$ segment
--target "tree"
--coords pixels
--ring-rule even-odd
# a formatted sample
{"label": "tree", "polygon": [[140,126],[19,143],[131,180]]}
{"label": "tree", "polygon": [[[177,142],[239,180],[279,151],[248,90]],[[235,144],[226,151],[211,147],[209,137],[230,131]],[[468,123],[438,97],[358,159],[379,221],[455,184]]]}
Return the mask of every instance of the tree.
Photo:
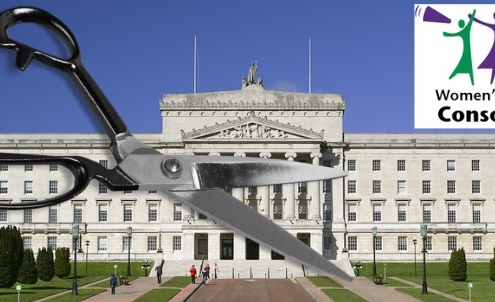
{"label": "tree", "polygon": [[465,252],[463,248],[462,248],[458,250],[454,250],[451,254],[451,257],[449,261],[448,272],[449,278],[454,281],[466,281],[467,279],[467,264],[465,256]]}
{"label": "tree", "polygon": [[0,287],[9,288],[13,286],[17,280],[19,269],[23,260],[23,242],[19,230],[14,226],[0,227]]}
{"label": "tree", "polygon": [[71,270],[70,261],[70,252],[69,248],[65,247],[61,247],[63,248],[57,248],[55,254],[55,261],[54,263],[55,275],[61,279],[66,277],[69,276]]}
{"label": "tree", "polygon": [[493,281],[495,281],[495,247],[493,248],[494,252],[494,258],[490,259],[489,267],[490,279]]}
{"label": "tree", "polygon": [[25,248],[24,253],[23,261],[19,270],[17,281],[24,284],[34,284],[37,282],[38,278],[38,271],[36,267],[36,264],[34,256],[32,249],[26,249]]}
{"label": "tree", "polygon": [[55,273],[54,268],[53,253],[51,248],[46,249],[46,248],[39,249],[36,261],[36,263],[38,271],[38,278],[44,281],[49,281],[53,279]]}

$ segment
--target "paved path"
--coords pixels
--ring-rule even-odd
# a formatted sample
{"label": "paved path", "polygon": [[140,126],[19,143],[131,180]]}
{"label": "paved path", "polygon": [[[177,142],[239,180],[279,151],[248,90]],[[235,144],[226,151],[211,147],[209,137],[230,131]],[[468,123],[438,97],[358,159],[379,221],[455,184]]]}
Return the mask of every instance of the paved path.
{"label": "paved path", "polygon": [[[450,299],[454,301],[463,302],[467,302],[470,300],[466,300],[458,297],[435,289],[429,288],[428,287],[428,292],[443,296]],[[422,285],[412,282],[400,278],[394,277],[389,277],[391,278],[412,286],[416,288],[422,288]]]}
{"label": "paved path", "polygon": [[[159,286],[154,277],[140,277],[136,279],[131,281],[129,285],[123,285],[116,287],[116,295],[111,295],[109,288],[104,292],[89,298],[83,301],[90,302],[105,302],[109,301],[130,302]],[[162,278],[162,283],[166,281],[171,278]]]}
{"label": "paved path", "polygon": [[396,290],[394,288],[382,285],[376,285],[370,280],[364,277],[356,277],[351,281],[345,281],[337,278],[333,279],[335,281],[339,283],[343,286],[356,294],[360,296],[364,299],[371,302],[389,302],[393,301],[408,302],[414,302],[421,301],[417,299]]}

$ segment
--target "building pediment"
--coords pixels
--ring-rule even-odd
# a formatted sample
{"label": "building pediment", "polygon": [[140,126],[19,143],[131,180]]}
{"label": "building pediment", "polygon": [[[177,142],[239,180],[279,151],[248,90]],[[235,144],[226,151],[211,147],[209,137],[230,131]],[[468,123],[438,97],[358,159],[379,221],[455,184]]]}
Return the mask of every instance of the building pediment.
{"label": "building pediment", "polygon": [[317,132],[312,129],[305,129],[300,126],[295,126],[288,123],[285,124],[277,121],[271,120],[265,117],[249,116],[250,117],[240,118],[232,121],[228,120],[224,123],[218,124],[211,126],[206,126],[202,129],[197,130],[195,129],[189,132],[182,131],[182,141],[197,140],[229,140],[233,139],[260,140],[319,140],[323,140],[323,131]]}

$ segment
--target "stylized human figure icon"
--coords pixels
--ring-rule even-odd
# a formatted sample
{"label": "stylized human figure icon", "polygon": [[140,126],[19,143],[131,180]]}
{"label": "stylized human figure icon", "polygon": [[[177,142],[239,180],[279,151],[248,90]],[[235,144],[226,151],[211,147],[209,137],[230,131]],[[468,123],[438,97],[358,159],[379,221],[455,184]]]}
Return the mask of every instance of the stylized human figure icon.
{"label": "stylized human figure icon", "polygon": [[463,43],[463,51],[460,60],[458,64],[448,79],[451,79],[458,74],[468,73],[470,77],[471,83],[474,86],[474,80],[472,59],[471,54],[470,33],[473,21],[475,17],[476,10],[473,10],[473,12],[470,16],[468,23],[466,24],[464,20],[459,20],[458,25],[462,29],[458,32],[454,33],[443,32],[444,37],[453,37],[457,36],[461,38]]}
{"label": "stylized human figure icon", "polygon": [[[486,57],[483,61],[478,67],[478,69],[491,69],[492,71],[491,77],[490,84],[493,84],[493,82],[495,75],[495,40],[494,38],[492,46],[489,52]],[[468,14],[469,18],[471,18],[476,22],[489,28],[495,33],[495,23],[493,24],[488,23],[480,20],[471,16],[471,14]],[[494,11],[493,17],[495,20],[495,13]]]}

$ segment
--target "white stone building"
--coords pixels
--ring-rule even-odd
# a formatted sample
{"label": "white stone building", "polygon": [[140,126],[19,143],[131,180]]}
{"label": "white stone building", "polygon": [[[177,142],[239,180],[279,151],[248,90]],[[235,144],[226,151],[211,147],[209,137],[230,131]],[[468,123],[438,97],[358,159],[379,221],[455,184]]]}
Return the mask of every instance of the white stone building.
{"label": "white stone building", "polygon": [[[246,156],[298,161],[348,170],[349,174],[345,179],[265,187],[233,189],[232,195],[275,222],[331,260],[372,260],[373,242],[372,228],[376,227],[376,260],[381,261],[412,261],[422,248],[420,225],[426,223],[428,227],[427,247],[429,260],[447,260],[452,249],[464,247],[469,260],[487,259],[493,257],[495,221],[494,144],[489,134],[423,134],[343,133],[345,102],[339,94],[314,94],[264,90],[261,81],[243,81],[242,90],[189,94],[165,94],[160,103],[163,125],[162,133],[135,134],[137,138],[164,153],[194,154],[216,156]],[[220,277],[245,276],[246,271],[256,276],[274,276],[286,274],[302,275],[301,266],[220,225],[211,219],[155,192],[113,192],[94,180],[83,193],[69,201],[47,208],[13,211],[0,210],[0,223],[17,225],[21,230],[25,246],[37,251],[41,247],[72,247],[72,223],[80,223],[81,235],[78,246],[89,260],[127,260],[129,241],[131,261],[165,258],[165,275],[185,274],[190,264],[203,260],[219,264]],[[53,155],[84,156],[111,168],[116,164],[108,148],[110,142],[103,134],[0,134],[0,152]],[[71,182],[61,166],[14,165],[0,164],[0,203],[14,203],[41,200],[63,192]],[[127,226],[132,226],[132,237],[127,236]]]}

